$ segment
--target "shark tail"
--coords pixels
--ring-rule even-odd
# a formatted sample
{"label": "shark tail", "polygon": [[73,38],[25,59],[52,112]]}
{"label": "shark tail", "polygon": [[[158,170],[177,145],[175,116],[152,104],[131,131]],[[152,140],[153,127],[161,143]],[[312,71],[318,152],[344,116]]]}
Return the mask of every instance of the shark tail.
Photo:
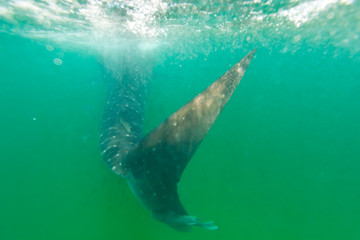
{"label": "shark tail", "polygon": [[218,229],[212,222],[199,222],[196,217],[189,216],[180,202],[177,190],[177,185],[186,166],[196,150],[235,90],[246,71],[256,50],[254,49],[216,81],[185,105],[173,114],[136,144],[134,148],[128,152],[124,165],[129,173],[126,178],[130,187],[139,200],[150,210],[155,218],[169,225],[178,230],[188,229],[191,226],[199,226],[208,229]]}

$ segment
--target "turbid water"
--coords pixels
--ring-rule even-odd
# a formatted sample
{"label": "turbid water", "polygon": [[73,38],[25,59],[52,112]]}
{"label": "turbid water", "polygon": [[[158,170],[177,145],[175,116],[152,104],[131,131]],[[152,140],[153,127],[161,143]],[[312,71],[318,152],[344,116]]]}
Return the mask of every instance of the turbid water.
{"label": "turbid water", "polygon": [[[0,3],[0,239],[282,239],[360,239],[360,33],[359,1],[344,0],[242,1],[32,1],[8,0]],[[199,228],[187,233],[180,233],[153,219],[150,214],[134,197],[124,181],[109,170],[101,157],[99,147],[99,130],[107,92],[109,72],[122,67],[124,56],[130,56],[131,64],[143,66],[143,72],[149,80],[149,90],[146,103],[145,132],[148,132],[204,89],[256,46],[257,52],[239,86],[186,168],[179,186],[181,200],[188,212],[205,220],[214,220],[220,229],[211,231]]]}

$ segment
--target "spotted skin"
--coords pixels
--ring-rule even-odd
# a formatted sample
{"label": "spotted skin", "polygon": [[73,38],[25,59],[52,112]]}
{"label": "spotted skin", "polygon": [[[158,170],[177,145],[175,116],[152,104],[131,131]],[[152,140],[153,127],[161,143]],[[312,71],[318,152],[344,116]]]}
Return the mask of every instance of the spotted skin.
{"label": "spotted skin", "polygon": [[118,82],[110,92],[105,110],[101,138],[101,148],[103,157],[111,169],[116,173],[124,177],[136,197],[152,214],[157,219],[180,231],[188,231],[193,226],[199,226],[208,229],[218,229],[212,222],[201,222],[195,217],[189,216],[179,200],[177,185],[187,164],[238,85],[244,74],[256,50],[253,50],[215,82],[168,118],[156,128],[144,137],[142,135],[144,108],[144,90],[139,89],[141,81],[134,81],[133,85],[128,81]]}
{"label": "spotted skin", "polygon": [[132,149],[140,140],[143,136],[144,110],[144,101],[146,94],[146,82],[142,78],[137,79],[136,74],[125,69],[121,76],[112,79],[112,82],[110,83],[108,96],[105,103],[103,118],[100,130],[100,148],[101,154],[107,165],[118,175],[125,176],[128,171],[124,166],[125,157],[130,149]]}

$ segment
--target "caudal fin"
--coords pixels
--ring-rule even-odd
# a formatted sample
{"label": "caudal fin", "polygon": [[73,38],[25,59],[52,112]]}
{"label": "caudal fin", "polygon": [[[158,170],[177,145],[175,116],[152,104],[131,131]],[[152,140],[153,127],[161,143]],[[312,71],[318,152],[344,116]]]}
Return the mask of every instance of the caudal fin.
{"label": "caudal fin", "polygon": [[[132,175],[127,181],[135,194],[144,205],[156,215],[158,219],[165,222],[174,227],[174,219],[190,219],[183,216],[188,216],[185,210],[181,204],[177,192],[177,185],[186,166],[192,156],[240,82],[256,50],[254,49],[221,77],[213,83],[210,86],[173,114],[141,140],[128,154],[126,162],[126,166],[130,171]],[[217,227],[211,222],[202,223],[196,220],[193,225],[197,225],[209,229],[216,229]],[[188,221],[180,222],[179,220],[178,225],[189,225]],[[172,216],[171,221],[165,219],[171,219],[166,216]]]}

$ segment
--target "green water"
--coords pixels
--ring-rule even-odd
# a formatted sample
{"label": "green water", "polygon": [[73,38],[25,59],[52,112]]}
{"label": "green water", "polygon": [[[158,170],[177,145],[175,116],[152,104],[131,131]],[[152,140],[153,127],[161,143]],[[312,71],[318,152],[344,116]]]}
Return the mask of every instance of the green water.
{"label": "green water", "polygon": [[[152,62],[152,81],[147,103],[146,130],[149,131],[215,80],[255,46],[258,50],[238,88],[206,137],[187,167],[179,185],[180,197],[187,211],[201,220],[213,220],[220,228],[214,232],[198,228],[188,233],[180,233],[153,219],[134,197],[125,182],[106,167],[99,153],[98,132],[107,90],[106,80],[108,73],[99,52],[85,44],[55,39],[51,34],[28,36],[34,33],[19,22],[30,20],[21,16],[16,23],[1,16],[0,53],[0,239],[210,239],[339,239],[360,240],[360,81],[359,18],[355,13],[360,9],[357,0],[350,5],[333,6],[316,20],[296,28],[289,23],[279,26],[281,33],[274,31],[272,14],[262,23],[252,22],[239,27],[251,26],[238,36],[236,24],[225,34],[215,28],[190,39],[187,30],[168,31],[168,35],[177,35],[159,51],[153,50],[156,60]],[[302,3],[295,1],[290,5],[274,3],[270,9],[259,3],[252,8],[253,12],[258,8],[267,14]],[[172,11],[180,21],[186,16],[190,23],[194,18],[178,11]],[[55,25],[37,27],[48,32]],[[185,12],[201,19],[200,10],[195,15],[193,11]],[[203,11],[223,5],[215,3]],[[61,64],[55,64],[54,59],[61,59]],[[345,15],[347,24],[341,21]]]}

